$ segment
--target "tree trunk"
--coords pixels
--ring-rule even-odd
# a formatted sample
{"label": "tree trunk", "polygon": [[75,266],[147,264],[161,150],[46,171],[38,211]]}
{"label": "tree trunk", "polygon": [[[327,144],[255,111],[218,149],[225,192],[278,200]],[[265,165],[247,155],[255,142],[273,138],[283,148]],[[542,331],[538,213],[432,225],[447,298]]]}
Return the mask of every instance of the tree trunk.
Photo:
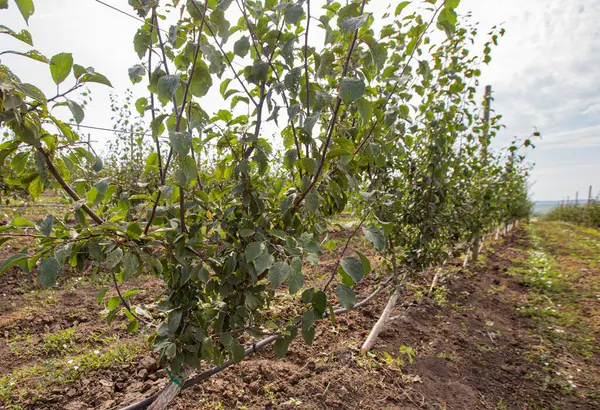
{"label": "tree trunk", "polygon": [[500,226],[498,226],[496,232],[495,236],[495,240],[498,240],[499,238],[500,233],[501,229]]}
{"label": "tree trunk", "polygon": [[[179,394],[182,390],[180,386],[173,382],[164,388],[148,408],[148,410],[165,410],[169,405]],[[186,377],[191,374],[191,370],[182,370],[182,376]]]}
{"label": "tree trunk", "polygon": [[408,277],[408,271],[397,284],[395,289],[379,319],[373,327],[361,349],[361,353],[364,355],[373,347],[379,335],[384,329],[387,324],[388,320],[397,301],[402,294],[406,282]]}
{"label": "tree trunk", "polygon": [[474,243],[472,247],[472,253],[471,258],[473,262],[477,262],[478,261],[480,246],[481,241],[481,237],[479,236],[480,235],[476,236]]}

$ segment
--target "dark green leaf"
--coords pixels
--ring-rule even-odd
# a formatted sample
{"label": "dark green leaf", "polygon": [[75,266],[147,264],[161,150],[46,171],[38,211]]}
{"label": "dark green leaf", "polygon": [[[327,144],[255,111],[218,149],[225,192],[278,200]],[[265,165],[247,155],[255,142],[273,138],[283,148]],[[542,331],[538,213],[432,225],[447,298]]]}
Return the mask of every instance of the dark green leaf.
{"label": "dark green leaf", "polygon": [[359,282],[363,278],[364,274],[364,268],[362,262],[353,257],[345,257],[340,261],[340,266],[343,270],[352,280],[354,284]]}
{"label": "dark green leaf", "polygon": [[349,17],[342,21],[342,29],[346,32],[353,32],[357,30],[368,20],[369,16],[369,14],[363,14],[357,17]]}
{"label": "dark green leaf", "polygon": [[359,78],[352,78],[346,77],[341,80],[340,87],[340,96],[344,103],[349,104],[353,102],[362,97],[365,91],[365,84],[363,80]]}
{"label": "dark green leaf", "polygon": [[319,290],[314,294],[312,301],[312,305],[316,312],[318,316],[318,317],[322,317],[325,312],[326,307],[327,303],[327,297],[326,295],[323,291]]}
{"label": "dark green leaf", "polygon": [[237,55],[241,57],[245,57],[248,53],[250,47],[250,43],[248,37],[244,36],[234,43],[234,53]]}
{"label": "dark green leaf", "polygon": [[285,262],[279,261],[274,264],[269,270],[268,279],[274,289],[278,288],[287,278],[292,271],[291,267]]}
{"label": "dark green leaf", "polygon": [[384,233],[382,229],[374,227],[367,227],[369,228],[363,226],[363,232],[365,236],[374,246],[378,251],[384,250],[386,246],[386,241]]}
{"label": "dark green leaf", "polygon": [[263,251],[265,245],[261,242],[251,242],[245,249],[244,254],[247,262],[251,262],[255,260],[260,256]]}
{"label": "dark green leaf", "polygon": [[287,352],[291,341],[288,337],[282,337],[277,339],[274,345],[274,348],[277,358],[283,358]]}
{"label": "dark green leaf", "polygon": [[74,118],[76,123],[79,124],[83,121],[85,114],[81,106],[77,103],[69,99],[66,100],[67,105],[71,112]]}
{"label": "dark green leaf", "polygon": [[304,285],[304,279],[302,273],[299,272],[291,271],[288,277],[288,286],[290,294],[294,294],[298,292]]}
{"label": "dark green leaf", "polygon": [[170,75],[172,76],[165,75],[160,78],[157,85],[158,95],[161,100],[171,100],[175,94],[177,90],[181,85],[179,75]]}
{"label": "dark green leaf", "polygon": [[120,263],[123,256],[123,251],[121,248],[117,248],[107,254],[106,257],[105,262],[108,270],[112,270],[114,268]]}
{"label": "dark green leaf", "polygon": [[47,217],[36,226],[37,230],[45,236],[49,236],[50,235],[52,231],[53,223],[54,219],[52,215],[48,215]]}
{"label": "dark green leaf", "polygon": [[38,279],[41,284],[47,287],[51,287],[55,283],[60,265],[58,261],[52,256],[41,263],[38,269]]}
{"label": "dark green leaf", "polygon": [[171,132],[169,135],[169,139],[172,147],[179,156],[183,158],[187,157],[191,148],[192,140],[192,136],[187,132]]}
{"label": "dark green leaf", "polygon": [[301,3],[294,3],[292,6],[287,8],[284,13],[285,23],[295,25],[300,19],[304,15],[304,11]]}
{"label": "dark green leaf", "polygon": [[356,303],[355,295],[351,288],[347,285],[342,283],[343,284],[339,284],[336,290],[336,295],[340,301],[341,305],[345,308],[349,310],[353,308]]}
{"label": "dark green leaf", "polygon": [[193,96],[198,97],[202,97],[207,94],[208,91],[212,85],[212,79],[210,74],[205,64],[197,64],[193,73],[190,85],[190,92]]}

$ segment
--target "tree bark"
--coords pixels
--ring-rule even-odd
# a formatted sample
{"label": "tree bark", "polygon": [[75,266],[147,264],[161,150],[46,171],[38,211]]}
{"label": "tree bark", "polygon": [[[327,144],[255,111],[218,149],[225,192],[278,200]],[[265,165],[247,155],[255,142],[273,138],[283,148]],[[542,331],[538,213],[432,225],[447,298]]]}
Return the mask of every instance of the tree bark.
{"label": "tree bark", "polygon": [[481,241],[481,237],[479,236],[480,235],[476,236],[474,243],[472,247],[472,253],[471,258],[473,262],[477,262],[478,261],[480,246]]}
{"label": "tree bark", "polygon": [[372,348],[381,332],[385,327],[396,303],[400,296],[402,295],[404,287],[408,277],[408,272],[406,272],[397,284],[395,289],[379,319],[373,327],[361,349],[361,353],[364,355]]}
{"label": "tree bark", "polygon": [[[173,382],[164,388],[148,408],[148,410],[165,410],[174,399],[178,396],[182,389],[180,386]],[[187,369],[183,370],[181,375],[185,377],[189,376],[191,374],[191,370]]]}

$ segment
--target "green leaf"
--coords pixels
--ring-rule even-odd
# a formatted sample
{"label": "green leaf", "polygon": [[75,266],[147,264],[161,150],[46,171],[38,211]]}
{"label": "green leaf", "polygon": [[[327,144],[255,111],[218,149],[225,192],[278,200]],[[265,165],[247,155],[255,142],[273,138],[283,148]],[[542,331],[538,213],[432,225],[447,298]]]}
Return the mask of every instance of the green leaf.
{"label": "green leaf", "polygon": [[288,286],[290,294],[294,294],[298,292],[304,285],[304,280],[303,275],[299,272],[293,271],[289,273],[288,280]]}
{"label": "green leaf", "polygon": [[343,31],[348,32],[353,32],[359,29],[369,18],[369,14],[363,14],[357,17],[349,17],[343,20],[341,26]]}
{"label": "green leaf", "polygon": [[198,174],[197,168],[196,164],[194,160],[190,155],[179,161],[179,166],[175,174],[176,179],[179,186],[184,187],[191,183],[191,182],[197,178]]}
{"label": "green leaf", "polygon": [[341,80],[340,87],[340,96],[342,100],[345,104],[349,104],[355,101],[360,98],[364,95],[366,85],[362,79],[358,78],[352,78],[346,77]]}
{"label": "green leaf", "polygon": [[307,310],[302,316],[302,335],[304,340],[308,345],[312,345],[315,335],[315,329],[314,325],[316,318],[314,310]]}
{"label": "green leaf", "polygon": [[361,98],[356,101],[356,105],[360,116],[361,121],[361,125],[363,126],[369,123],[371,120],[373,114],[372,112],[372,108],[371,103],[364,98]]}
{"label": "green leaf", "polygon": [[121,301],[121,298],[118,296],[114,296],[110,298],[107,303],[107,308],[112,311],[113,310],[118,307]]}
{"label": "green leaf", "polygon": [[139,223],[137,222],[132,222],[128,224],[127,228],[127,232],[128,236],[134,239],[138,238],[142,235],[143,231]]}
{"label": "green leaf", "polygon": [[43,286],[50,287],[55,283],[60,265],[58,261],[52,256],[41,263],[38,269],[38,280]]}
{"label": "green leaf", "polygon": [[241,57],[245,57],[248,53],[250,47],[250,43],[248,37],[244,36],[234,43],[234,53],[237,55]]}
{"label": "green leaf", "polygon": [[323,291],[319,290],[313,295],[312,304],[312,305],[314,309],[318,315],[318,317],[322,317],[324,314],[326,309],[327,303],[327,296]]}
{"label": "green leaf", "polygon": [[8,0],[0,0],[0,9],[7,9],[8,7]]}
{"label": "green leaf", "polygon": [[339,284],[336,290],[336,295],[340,301],[341,305],[345,308],[349,310],[353,308],[356,303],[355,295],[351,288],[347,285],[342,283],[343,284]]}
{"label": "green leaf", "polygon": [[186,132],[171,132],[169,135],[169,139],[172,146],[175,151],[179,156],[183,158],[187,157],[191,148],[192,141],[192,137],[190,133]]}
{"label": "green leaf", "polygon": [[232,357],[232,359],[234,363],[238,363],[242,361],[244,358],[245,354],[245,350],[243,346],[239,343],[237,341],[233,340],[231,344],[228,347]]}
{"label": "green leaf", "polygon": [[120,262],[123,256],[123,251],[121,248],[117,248],[107,254],[106,257],[105,262],[108,270],[111,270],[117,266]]}
{"label": "green leaf", "polygon": [[122,260],[122,264],[124,275],[124,280],[132,277],[136,274],[139,267],[139,261],[137,255],[132,252],[126,252],[123,256]]}
{"label": "green leaf", "polygon": [[274,260],[273,256],[271,255],[266,251],[265,250],[254,262],[255,269],[257,275],[261,275],[263,272],[272,267]]}
{"label": "green leaf", "polygon": [[5,272],[9,269],[18,264],[21,262],[25,261],[29,258],[27,254],[17,254],[11,256],[3,262],[0,265],[0,274],[4,273]]}
{"label": "green leaf", "polygon": [[288,337],[282,337],[277,339],[274,345],[274,349],[276,354],[276,357],[280,359],[284,357],[287,352],[291,341]]}
{"label": "green leaf", "polygon": [[12,226],[17,227],[35,227],[35,223],[23,217],[16,217],[12,222]]}
{"label": "green leaf", "polygon": [[171,100],[175,94],[178,88],[181,86],[180,77],[179,75],[170,75],[172,76],[165,75],[158,80],[157,89],[158,95],[161,100]]}
{"label": "green leaf", "polygon": [[106,294],[109,289],[107,287],[103,287],[99,292],[97,296],[97,303],[100,304],[101,304]]}
{"label": "green leaf", "polygon": [[242,238],[246,238],[251,236],[254,235],[255,232],[254,229],[244,229],[240,230],[240,233],[239,233]]}
{"label": "green leaf", "polygon": [[371,264],[368,258],[361,252],[357,250],[355,252],[358,254],[361,260],[363,266],[364,276],[366,276],[370,273],[372,269]]}
{"label": "green leaf", "polygon": [[365,236],[369,241],[373,244],[377,251],[383,251],[386,247],[386,241],[384,233],[382,229],[374,227],[367,227],[369,228],[363,226],[362,229]]}
{"label": "green leaf", "polygon": [[86,74],[86,75],[82,77],[81,82],[89,83],[92,82],[101,84],[106,85],[112,88],[112,85],[110,81],[103,75],[99,73],[95,73],[91,74]]}
{"label": "green leaf", "polygon": [[363,278],[364,274],[364,268],[362,262],[353,257],[345,257],[340,261],[340,266],[343,270],[352,280],[352,284],[358,283]]}
{"label": "green leaf", "polygon": [[400,15],[404,8],[410,4],[410,1],[403,1],[398,4],[395,10],[395,16],[396,16]]}
{"label": "green leaf", "polygon": [[73,73],[76,79],[78,79],[85,74],[89,73],[88,72],[88,70],[84,67],[78,64],[74,64],[73,67]]}
{"label": "green leaf", "polygon": [[208,69],[205,64],[200,64],[199,62],[196,66],[192,75],[191,80],[189,91],[195,97],[202,97],[206,95],[212,85],[212,79]]}
{"label": "green leaf", "polygon": [[73,244],[71,243],[64,243],[57,245],[54,249],[54,256],[56,259],[61,265],[65,263],[70,257],[73,250]]}
{"label": "green leaf", "polygon": [[247,262],[251,262],[257,259],[261,254],[263,252],[264,246],[263,242],[251,242],[245,249],[244,254]]}
{"label": "green leaf", "polygon": [[140,28],[137,32],[134,37],[134,50],[138,55],[141,60],[146,53],[151,44],[151,36],[149,31],[144,28]]}
{"label": "green leaf", "polygon": [[85,114],[81,106],[77,103],[67,98],[66,102],[68,107],[73,115],[74,118],[76,123],[79,124],[83,121]]}
{"label": "green leaf", "polygon": [[49,236],[52,231],[52,228],[54,219],[52,215],[48,215],[47,217],[36,226],[37,230],[45,236]]}
{"label": "green leaf", "polygon": [[274,264],[269,270],[268,279],[274,289],[278,288],[281,284],[285,281],[292,271],[291,267],[285,262],[279,261]]}
{"label": "green leaf", "polygon": [[141,82],[145,74],[145,70],[144,66],[140,64],[137,64],[132,67],[128,69],[128,71],[129,77],[132,83],[135,84]]}
{"label": "green leaf", "polygon": [[27,24],[30,17],[34,12],[34,7],[33,0],[15,0],[15,2]]}
{"label": "green leaf", "polygon": [[141,116],[143,116],[147,107],[148,107],[148,100],[146,97],[142,97],[138,99],[137,99],[135,104],[136,110]]}
{"label": "green leaf", "polygon": [[3,53],[8,54],[13,54],[18,55],[32,59],[40,62],[47,63],[48,63],[48,59],[42,54],[39,51],[35,50],[30,50],[26,52],[23,52],[11,50],[8,50]]}
{"label": "green leaf", "polygon": [[299,3],[294,3],[292,6],[287,8],[284,13],[285,23],[288,24],[294,25],[301,19],[304,14],[303,6]]}
{"label": "green leaf", "polygon": [[67,78],[71,71],[73,64],[73,59],[72,54],[68,53],[59,53],[51,58],[50,63],[50,67],[51,75],[53,80],[57,85],[63,82]]}
{"label": "green leaf", "polygon": [[46,97],[42,91],[38,88],[33,85],[25,83],[21,84],[17,87],[21,92],[22,92],[29,97],[34,99],[37,101],[45,104],[47,101]]}

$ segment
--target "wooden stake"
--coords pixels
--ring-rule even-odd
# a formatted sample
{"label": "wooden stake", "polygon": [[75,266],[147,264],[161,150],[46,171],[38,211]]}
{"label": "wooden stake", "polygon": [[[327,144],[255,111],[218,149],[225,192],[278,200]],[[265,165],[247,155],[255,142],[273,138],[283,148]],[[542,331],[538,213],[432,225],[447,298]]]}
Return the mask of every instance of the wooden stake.
{"label": "wooden stake", "polygon": [[390,316],[397,301],[403,292],[404,287],[408,277],[408,272],[406,272],[397,284],[395,289],[379,319],[373,327],[361,349],[361,353],[364,355],[373,347],[380,333],[384,330]]}

